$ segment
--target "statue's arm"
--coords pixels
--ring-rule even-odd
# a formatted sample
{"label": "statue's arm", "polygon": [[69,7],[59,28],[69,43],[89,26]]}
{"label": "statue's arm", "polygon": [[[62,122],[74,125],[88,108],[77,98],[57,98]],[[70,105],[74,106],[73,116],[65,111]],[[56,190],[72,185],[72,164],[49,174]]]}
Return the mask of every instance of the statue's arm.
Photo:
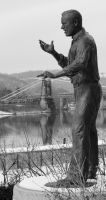
{"label": "statue's arm", "polygon": [[63,55],[64,54],[59,54],[58,52],[54,50],[52,53],[52,55],[57,61],[60,67],[61,66],[63,68],[67,66],[68,64],[68,58]]}

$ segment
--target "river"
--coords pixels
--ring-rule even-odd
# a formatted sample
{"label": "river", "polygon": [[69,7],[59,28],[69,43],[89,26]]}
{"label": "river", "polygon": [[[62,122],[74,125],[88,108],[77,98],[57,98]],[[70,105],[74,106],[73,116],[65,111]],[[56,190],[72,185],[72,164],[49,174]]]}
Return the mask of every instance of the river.
{"label": "river", "polygon": [[[55,144],[70,143],[72,140],[71,130],[72,124],[73,111],[65,111],[63,112],[54,113],[32,114],[22,115],[16,116],[18,115],[6,116],[0,119],[0,147],[1,147],[5,146],[6,148],[17,147],[21,147],[29,145],[40,146],[40,145]],[[106,138],[106,110],[100,110],[98,114],[97,121],[96,121],[99,139],[105,140]],[[34,110],[33,106],[32,109],[29,110]],[[27,110],[28,112],[28,108],[27,106]]]}

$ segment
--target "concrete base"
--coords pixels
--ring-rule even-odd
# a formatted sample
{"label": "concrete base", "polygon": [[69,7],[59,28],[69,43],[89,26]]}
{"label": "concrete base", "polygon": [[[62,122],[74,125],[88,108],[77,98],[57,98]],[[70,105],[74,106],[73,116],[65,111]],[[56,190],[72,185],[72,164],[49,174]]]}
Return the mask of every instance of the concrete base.
{"label": "concrete base", "polygon": [[93,199],[93,195],[95,198],[95,200],[98,199],[106,199],[106,185],[105,187],[106,180],[105,176],[101,175],[98,175],[97,180],[88,180],[88,184],[89,183],[93,182],[93,186],[89,187],[82,188],[78,188],[72,187],[67,189],[65,188],[56,188],[46,187],[45,184],[49,182],[53,182],[56,181],[56,178],[51,175],[46,175],[48,176],[42,176],[36,177],[26,178],[20,183],[15,185],[13,192],[13,200],[21,200],[19,199],[26,200],[50,200],[56,199],[59,195],[67,198],[67,197],[71,196],[71,199],[77,199],[77,198],[82,200],[84,198],[81,196],[89,196],[89,199]]}

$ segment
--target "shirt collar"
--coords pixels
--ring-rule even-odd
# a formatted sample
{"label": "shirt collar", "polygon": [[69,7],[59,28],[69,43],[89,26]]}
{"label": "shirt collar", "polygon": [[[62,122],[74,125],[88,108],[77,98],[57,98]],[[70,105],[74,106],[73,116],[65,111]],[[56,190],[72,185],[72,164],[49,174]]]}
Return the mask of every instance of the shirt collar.
{"label": "shirt collar", "polygon": [[85,29],[83,28],[72,37],[74,39],[72,40],[77,40],[79,38],[85,33]]}

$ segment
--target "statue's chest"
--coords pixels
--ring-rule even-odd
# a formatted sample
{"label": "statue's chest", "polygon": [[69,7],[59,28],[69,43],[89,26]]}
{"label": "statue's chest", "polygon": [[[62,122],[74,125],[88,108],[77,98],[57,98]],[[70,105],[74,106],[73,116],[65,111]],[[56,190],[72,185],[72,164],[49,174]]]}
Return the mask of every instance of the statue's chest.
{"label": "statue's chest", "polygon": [[76,44],[72,44],[70,50],[69,49],[68,60],[69,64],[73,62],[75,59],[76,55],[77,45]]}

